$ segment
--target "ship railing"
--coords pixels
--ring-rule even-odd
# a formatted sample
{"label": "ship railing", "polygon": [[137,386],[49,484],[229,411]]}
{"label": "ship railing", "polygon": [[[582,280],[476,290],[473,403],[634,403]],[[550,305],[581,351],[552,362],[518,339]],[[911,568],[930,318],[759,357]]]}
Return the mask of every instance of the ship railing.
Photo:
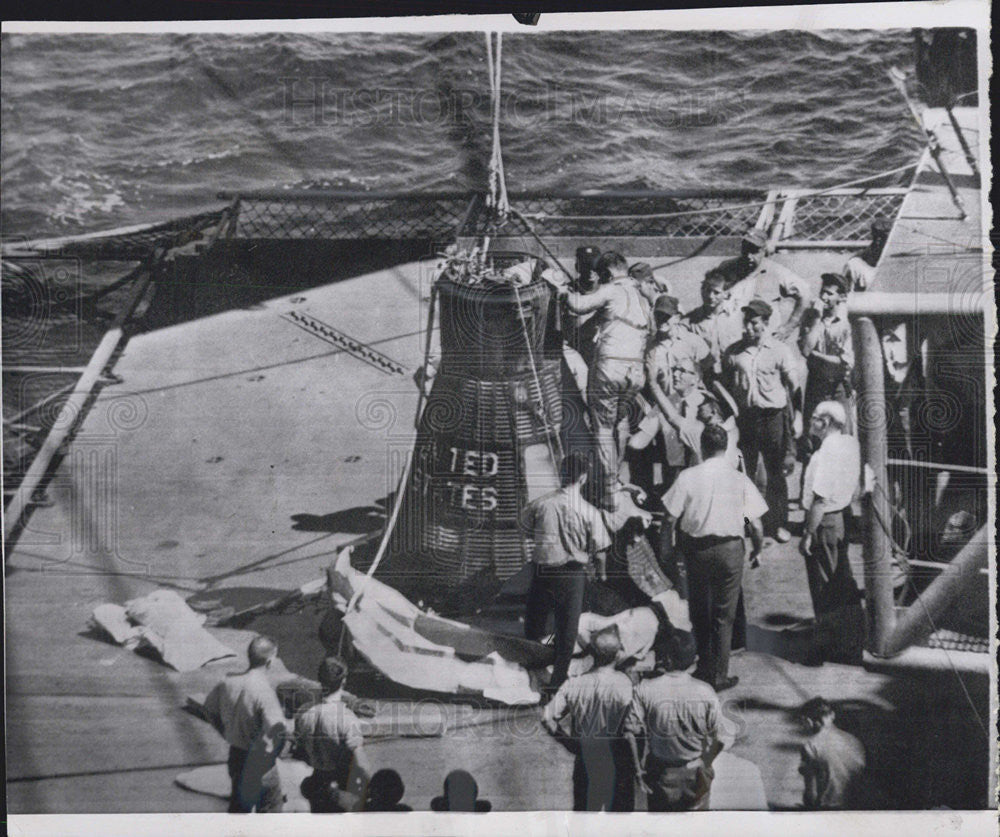
{"label": "ship railing", "polygon": [[[981,480],[983,491],[991,491],[994,472],[982,465],[890,458],[888,441],[889,405],[886,396],[884,362],[879,325],[904,319],[915,324],[921,319],[960,318],[966,321],[954,332],[969,335],[972,328],[985,326],[985,311],[980,297],[958,301],[953,294],[940,293],[902,294],[876,291],[853,295],[849,303],[859,375],[857,396],[858,428],[865,471],[865,494],[863,506],[863,551],[866,610],[869,615],[868,650],[877,657],[892,657],[938,633],[939,620],[951,606],[974,595],[988,573],[989,551],[996,546],[985,520],[974,520],[975,532],[965,532],[966,542],[948,562],[898,556],[903,548],[895,542],[891,522],[895,516],[889,490],[889,467],[966,475],[966,479]],[[937,572],[937,577],[917,597],[916,602],[904,610],[897,608],[894,589],[899,561],[907,566]],[[987,371],[984,363],[981,369],[985,391]],[[967,405],[973,409],[987,409],[984,403]],[[978,644],[988,647],[988,638]]]}

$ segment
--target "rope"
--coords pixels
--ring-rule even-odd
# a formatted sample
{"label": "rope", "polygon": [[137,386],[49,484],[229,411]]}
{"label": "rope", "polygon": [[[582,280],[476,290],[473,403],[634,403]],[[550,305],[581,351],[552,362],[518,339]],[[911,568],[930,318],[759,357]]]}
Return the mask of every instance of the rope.
{"label": "rope", "polygon": [[344,616],[348,615],[362,595],[367,582],[374,574],[385,554],[390,537],[393,531],[401,509],[406,487],[412,464],[412,451],[408,451],[405,465],[398,484],[394,501],[394,507],[388,522],[374,560],[364,578],[352,596],[345,609]]}
{"label": "rope", "polygon": [[487,32],[486,37],[488,70],[490,86],[492,118],[492,151],[489,166],[489,193],[487,199],[487,207],[492,210],[495,216],[502,220],[509,213],[510,207],[506,187],[500,138],[501,92],[502,33],[496,32],[496,60],[493,55],[492,33]]}
{"label": "rope", "polygon": [[560,437],[555,433],[555,439],[559,454],[557,459],[552,443],[552,437],[542,389],[538,373],[523,311],[519,289],[516,285],[513,285],[520,320],[525,341],[534,383],[538,394],[539,415],[542,420],[546,435],[546,442],[554,464],[557,468],[563,457],[563,452]]}
{"label": "rope", "polygon": [[435,282],[431,287],[425,343],[425,350],[422,369],[423,376],[419,383],[418,402],[415,417],[415,425],[418,429],[423,410],[423,404],[425,399],[426,379],[430,355],[437,294],[437,283]]}
{"label": "rope", "polygon": [[[607,219],[626,220],[659,219],[730,212],[753,208],[760,208],[776,202],[772,199],[736,205],[702,209],[677,211],[678,212],[629,215],[552,215],[544,213],[536,213],[526,216],[537,220],[551,219],[566,220],[578,220]],[[831,192],[917,168],[920,163],[913,163],[873,175],[842,183],[816,191],[796,193],[794,197],[798,200],[823,195]]]}

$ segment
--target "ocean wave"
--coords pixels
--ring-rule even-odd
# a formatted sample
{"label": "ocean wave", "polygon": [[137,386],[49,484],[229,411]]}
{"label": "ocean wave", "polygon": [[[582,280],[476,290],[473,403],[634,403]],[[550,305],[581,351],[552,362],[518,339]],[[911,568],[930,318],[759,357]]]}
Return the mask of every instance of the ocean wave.
{"label": "ocean wave", "polygon": [[[3,38],[3,219],[6,233],[35,235],[89,229],[214,206],[217,189],[264,188],[280,184],[333,184],[343,188],[483,188],[490,145],[488,84],[482,32],[417,34],[83,35],[66,38],[26,35]],[[504,39],[502,138],[510,188],[596,188],[641,183],[660,188],[810,186],[836,172],[848,178],[868,175],[874,160],[884,169],[912,162],[920,143],[904,105],[885,77],[884,66],[910,61],[911,44],[908,32],[630,32],[514,33]]]}

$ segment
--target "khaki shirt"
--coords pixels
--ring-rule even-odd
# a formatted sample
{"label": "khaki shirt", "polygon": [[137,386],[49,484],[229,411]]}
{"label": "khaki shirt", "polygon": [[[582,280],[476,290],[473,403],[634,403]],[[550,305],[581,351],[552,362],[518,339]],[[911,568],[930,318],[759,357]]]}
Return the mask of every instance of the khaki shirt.
{"label": "khaki shirt", "polygon": [[297,745],[306,755],[308,763],[316,770],[348,773],[353,754],[364,742],[360,721],[343,702],[339,693],[325,697],[323,701],[304,710],[295,717],[295,737]]}
{"label": "khaki shirt", "polygon": [[250,750],[253,744],[266,736],[274,738],[285,731],[286,721],[276,694],[263,668],[254,668],[245,673],[227,677],[210,692],[203,705],[204,713],[222,733],[225,739],[232,747],[243,750]]}
{"label": "khaki shirt", "polygon": [[544,714],[547,720],[557,722],[568,716],[571,723],[571,735],[580,738],[613,738],[622,735],[624,722],[633,698],[632,683],[626,675],[609,666],[592,671],[565,681],[545,709]]}
{"label": "khaki shirt", "polygon": [[719,736],[721,709],[718,697],[712,687],[683,672],[669,672],[655,678],[643,680],[636,686],[625,729],[635,734],[646,733],[650,753],[659,760],[673,766],[682,766],[701,757],[707,746]]}
{"label": "khaki shirt", "polygon": [[820,315],[811,327],[803,331],[800,343],[804,355],[816,351],[823,354],[839,357],[847,369],[853,369],[855,362],[852,333],[845,304],[837,308],[830,316]]}
{"label": "khaki shirt", "polygon": [[740,407],[769,408],[785,408],[788,403],[786,384],[793,385],[796,377],[794,358],[789,347],[772,336],[766,334],[756,346],[743,339],[729,348],[723,358],[723,372],[730,389]]}
{"label": "khaki shirt", "polygon": [[684,325],[676,326],[671,337],[661,340],[652,339],[646,355],[646,363],[647,371],[655,380],[659,380],[665,393],[671,394],[673,387],[671,369],[679,360],[688,359],[692,361],[699,372],[705,359],[710,356],[710,348],[705,338]]}
{"label": "khaki shirt", "polygon": [[533,560],[538,564],[548,566],[560,566],[572,561],[587,564],[594,553],[608,548],[611,544],[611,537],[600,511],[584,499],[574,485],[545,494],[528,504],[521,516],[522,531],[534,541]]}

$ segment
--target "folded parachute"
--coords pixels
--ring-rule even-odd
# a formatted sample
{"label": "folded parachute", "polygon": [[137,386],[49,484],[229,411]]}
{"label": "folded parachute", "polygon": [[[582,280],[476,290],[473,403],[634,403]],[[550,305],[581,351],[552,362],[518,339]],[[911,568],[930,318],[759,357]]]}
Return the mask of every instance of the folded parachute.
{"label": "folded parachute", "polygon": [[[342,613],[354,647],[373,665],[395,682],[413,688],[443,693],[475,694],[510,705],[536,704],[541,696],[531,685],[527,668],[541,668],[552,662],[553,651],[550,647],[516,637],[496,634],[424,612],[391,587],[354,569],[350,563],[350,548],[340,552],[336,563],[328,569],[329,592],[334,605]],[[360,589],[362,593],[347,613],[348,604]]]}

